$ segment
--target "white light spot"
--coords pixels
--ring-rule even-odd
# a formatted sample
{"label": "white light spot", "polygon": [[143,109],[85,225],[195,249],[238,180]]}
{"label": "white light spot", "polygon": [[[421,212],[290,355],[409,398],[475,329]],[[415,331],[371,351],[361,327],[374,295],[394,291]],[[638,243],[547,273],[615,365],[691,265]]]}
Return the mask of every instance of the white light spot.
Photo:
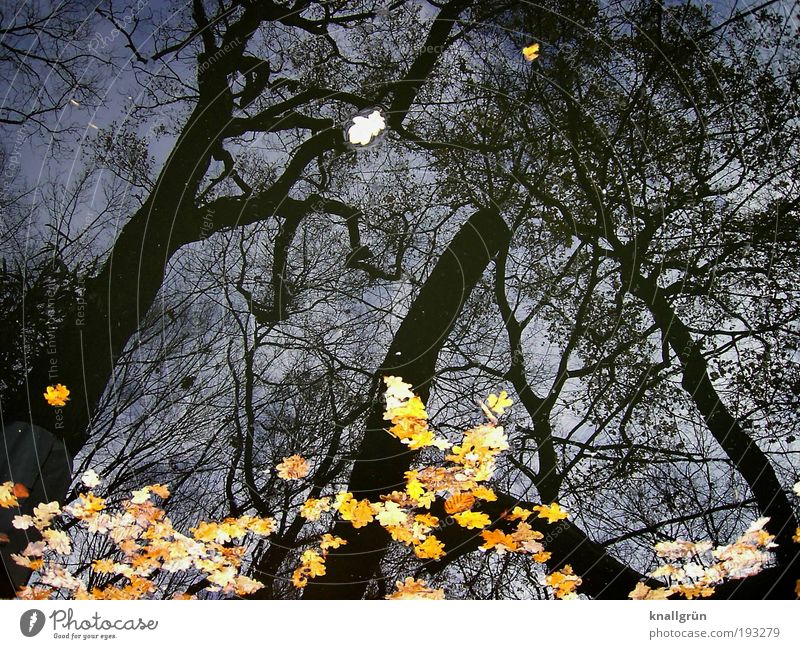
{"label": "white light spot", "polygon": [[375,109],[365,115],[357,115],[351,119],[352,124],[347,131],[348,139],[351,144],[363,146],[370,144],[376,138],[386,129],[386,122],[380,110]]}

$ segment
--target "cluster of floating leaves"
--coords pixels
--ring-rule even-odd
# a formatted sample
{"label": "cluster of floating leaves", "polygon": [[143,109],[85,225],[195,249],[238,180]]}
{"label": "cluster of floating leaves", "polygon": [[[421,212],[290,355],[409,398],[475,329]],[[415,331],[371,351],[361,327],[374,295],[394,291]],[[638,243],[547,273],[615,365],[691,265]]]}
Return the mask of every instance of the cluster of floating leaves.
{"label": "cluster of floating leaves", "polygon": [[[728,580],[741,579],[755,575],[762,571],[772,561],[771,549],[775,547],[774,537],[763,528],[770,519],[765,517],[754,521],[742,535],[731,544],[715,547],[708,541],[694,542],[682,540],[658,542],[654,547],[657,555],[662,561],[662,565],[649,574],[654,578],[666,580],[667,586],[660,588],[652,588],[640,582],[629,595],[630,599],[647,600],[667,599],[673,595],[690,599],[709,597],[714,594],[716,586]],[[793,539],[800,543],[800,527]],[[796,588],[800,596],[800,579]]]}
{"label": "cluster of floating leaves", "polygon": [[[35,506],[31,515],[17,515],[11,524],[19,530],[35,530],[41,538],[31,542],[18,554],[10,556],[19,565],[34,571],[32,582],[17,592],[20,599],[72,598],[77,599],[136,599],[161,598],[156,578],[159,574],[184,572],[195,577],[198,583],[208,583],[202,590],[229,595],[247,595],[264,586],[261,582],[240,574],[246,546],[233,544],[253,536],[265,537],[273,532],[275,525],[273,519],[248,516],[228,518],[216,523],[202,522],[187,535],[177,531],[163,509],[154,503],[154,496],[166,502],[170,495],[168,487],[160,484],[149,485],[135,491],[118,506],[113,506],[91,490],[100,482],[97,474],[90,469],[81,477],[85,491],[64,508],[56,501]],[[72,538],[65,530],[76,527],[107,538],[109,549],[103,556],[94,560],[89,571],[76,575],[64,566],[66,558],[72,551]],[[0,488],[0,507],[18,506],[21,493],[18,485],[4,483]],[[182,593],[175,598],[191,598],[195,596]]]}
{"label": "cluster of floating leaves", "polygon": [[[487,514],[473,509],[482,502],[496,501],[497,496],[485,483],[493,477],[497,456],[508,448],[507,438],[497,419],[513,403],[505,391],[491,395],[481,406],[487,421],[464,432],[461,441],[455,445],[430,429],[425,405],[408,384],[393,375],[383,379],[386,385],[384,418],[391,423],[388,432],[413,450],[431,447],[445,453],[441,462],[405,472],[405,490],[383,494],[378,502],[356,498],[350,491],[306,500],[299,511],[302,517],[316,522],[327,512],[359,529],[375,521],[388,532],[392,539],[409,547],[418,559],[437,560],[446,555],[444,543],[434,534],[441,521],[429,511],[435,501],[441,498],[445,510],[456,524],[467,529],[480,530],[484,541],[481,551],[528,553],[539,564],[551,558],[540,541],[544,536],[525,521],[535,513],[550,523],[565,519],[568,515],[557,503],[533,506],[530,510],[518,507],[503,517],[517,525],[512,533],[489,529],[493,522]],[[323,541],[319,549],[309,549],[302,554],[299,567],[295,570],[292,581],[297,588],[306,587],[308,580],[325,574],[325,560],[330,546]],[[400,582],[390,599],[438,599],[444,596],[443,591],[429,589],[424,582],[409,578]],[[571,590],[554,588],[555,596],[571,594]],[[290,458],[284,458],[283,466],[288,466]]]}
{"label": "cluster of floating leaves", "polygon": [[[92,469],[82,475],[83,493],[63,509],[58,502],[38,504],[32,514],[14,517],[13,526],[22,530],[35,529],[40,536],[12,559],[35,572],[34,582],[17,592],[21,599],[39,599],[68,596],[77,599],[138,599],[158,597],[157,575],[190,570],[207,592],[245,596],[263,587],[263,583],[240,574],[249,536],[267,537],[276,529],[274,519],[246,515],[217,522],[201,522],[186,535],[176,530],[164,511],[153,502],[153,497],[168,500],[169,487],[158,484],[142,487],[115,507],[92,491],[101,480]],[[494,475],[497,456],[508,448],[508,440],[497,419],[513,403],[505,391],[491,395],[480,405],[487,421],[464,432],[457,445],[431,431],[424,403],[399,377],[387,376],[385,419],[391,423],[388,432],[413,450],[431,447],[445,453],[441,462],[405,472],[405,489],[380,496],[380,503],[354,497],[350,491],[306,500],[298,513],[308,521],[320,521],[324,514],[334,515],[360,529],[376,520],[396,541],[409,546],[419,559],[437,560],[446,555],[445,545],[434,534],[441,521],[427,510],[440,498],[446,513],[461,527],[481,531],[483,552],[528,554],[535,563],[545,564],[552,556],[542,544],[543,534],[526,522],[534,515],[552,524],[567,518],[569,514],[557,503],[518,507],[502,515],[505,525],[516,523],[512,530],[491,529],[496,522],[475,507],[498,498],[486,484]],[[633,599],[699,598],[713,595],[715,586],[729,579],[740,579],[757,574],[770,562],[774,537],[763,528],[769,519],[761,517],[731,544],[714,548],[710,542],[666,541],[655,545],[656,554],[663,562],[650,576],[667,581],[664,588],[652,588],[642,582],[628,595]],[[94,561],[88,574],[77,576],[62,565],[72,550],[72,540],[66,529],[74,524],[111,541],[108,554]],[[293,586],[303,589],[309,580],[326,574],[325,562],[330,551],[347,544],[344,539],[325,533],[316,548],[304,550],[292,577]],[[575,599],[582,579],[567,564],[545,576],[544,582],[557,599]],[[396,583],[396,590],[386,599],[444,599],[443,589],[430,589],[424,581],[409,577]],[[311,472],[307,459],[292,454],[275,467],[279,478],[299,481]],[[21,483],[0,483],[0,507],[15,507],[30,494]],[[70,392],[61,386],[50,386],[45,396],[51,405],[62,405]],[[792,540],[800,543],[800,527]],[[8,543],[8,536],[1,535],[0,543]],[[195,597],[182,592],[176,598]],[[793,489],[800,497],[800,482]]]}
{"label": "cluster of floating leaves", "polygon": [[[63,510],[57,502],[38,505],[31,516],[17,516],[13,523],[19,529],[35,528],[43,539],[32,543],[13,560],[35,571],[38,581],[20,591],[20,597],[46,597],[65,595],[76,598],[128,599],[158,596],[155,573],[193,570],[210,584],[205,590],[243,596],[256,590],[264,584],[239,574],[246,546],[233,544],[250,535],[267,536],[275,529],[274,520],[249,516],[199,523],[187,536],[174,529],[164,510],[151,502],[154,496],[167,500],[170,491],[163,485],[150,485],[133,492],[117,512],[91,490],[99,484],[99,476],[91,469],[81,477],[86,492]],[[360,529],[376,520],[397,541],[410,547],[419,559],[437,560],[445,555],[445,546],[433,533],[442,521],[427,510],[440,497],[445,510],[464,529],[481,530],[484,551],[525,553],[541,564],[551,557],[540,542],[543,536],[525,521],[535,513],[552,524],[568,516],[557,503],[515,509],[503,518],[517,525],[511,533],[488,529],[493,523],[486,513],[473,509],[482,502],[496,501],[496,494],[484,484],[493,477],[498,454],[508,449],[507,437],[496,419],[513,403],[505,391],[491,395],[481,406],[487,421],[466,431],[456,446],[430,429],[424,403],[400,377],[386,377],[386,420],[392,423],[387,431],[413,450],[432,447],[446,454],[441,463],[407,471],[405,489],[382,495],[379,502],[355,498],[350,491],[306,500],[300,508],[300,515],[310,521],[318,521],[328,512]],[[60,564],[71,551],[71,538],[62,528],[73,519],[90,533],[104,535],[113,543],[113,551],[92,563],[91,582],[110,581],[105,587],[88,587],[88,582],[72,574]],[[324,533],[317,547],[304,550],[292,577],[293,586],[304,588],[310,579],[325,575],[328,552],[346,544],[346,540]],[[425,582],[409,578],[399,582],[390,599],[444,599],[444,591],[427,588]],[[291,455],[276,466],[277,475],[284,480],[300,480],[310,473],[309,461],[299,455]],[[551,576],[556,597],[573,595],[580,578],[559,578],[572,573],[568,566]],[[15,507],[21,485],[0,489],[0,504]]]}
{"label": "cluster of floating leaves", "polygon": [[554,594],[557,599],[577,599],[577,588],[581,585],[582,580],[579,576],[575,575],[570,564],[565,564],[561,569],[553,572],[545,577],[545,584],[553,589]]}
{"label": "cluster of floating leaves", "polygon": [[[552,524],[567,518],[569,514],[557,503],[535,505],[528,509],[518,506],[502,517],[507,521],[518,523],[512,532],[491,528],[493,522],[487,514],[472,509],[482,501],[493,502],[497,496],[484,483],[493,477],[497,455],[508,448],[507,438],[497,420],[512,403],[505,392],[490,395],[481,406],[487,421],[464,432],[460,444],[454,445],[430,429],[424,404],[408,384],[398,377],[388,376],[383,378],[387,387],[384,418],[393,424],[387,431],[413,450],[431,447],[447,453],[441,463],[405,472],[406,489],[381,496],[381,502],[356,499],[352,493],[344,492],[331,497],[310,498],[301,506],[301,516],[316,522],[325,512],[334,512],[358,529],[376,520],[397,541],[412,547],[417,558],[437,560],[446,555],[445,545],[434,534],[441,521],[427,511],[437,498],[442,498],[445,510],[457,524],[467,529],[480,529],[483,542],[479,550],[528,554],[537,563],[546,563],[552,557],[542,544],[543,535],[526,521],[534,514]],[[743,535],[732,544],[715,548],[709,542],[693,543],[678,540],[655,545],[656,554],[667,562],[651,576],[668,579],[668,587],[654,590],[641,582],[629,596],[634,599],[665,599],[671,596],[706,597],[714,593],[714,586],[728,579],[739,579],[759,573],[770,562],[773,537],[764,530],[767,518],[754,522]],[[557,599],[575,599],[582,581],[568,563],[544,577],[544,582]],[[307,550],[292,580],[298,588],[305,586],[309,578],[324,575],[327,550],[323,542],[320,552]],[[410,578],[396,582],[396,590],[386,599],[442,599],[443,591],[430,589],[425,582]],[[800,495],[800,482],[794,491]],[[800,542],[799,528],[795,540]]]}
{"label": "cluster of floating leaves", "polygon": [[295,587],[301,588],[307,585],[309,579],[312,578],[325,575],[326,571],[325,560],[330,549],[334,549],[347,544],[347,541],[338,537],[328,534],[324,534],[320,543],[320,552],[310,549],[305,551],[302,555],[300,565],[295,570],[292,577],[292,582]]}

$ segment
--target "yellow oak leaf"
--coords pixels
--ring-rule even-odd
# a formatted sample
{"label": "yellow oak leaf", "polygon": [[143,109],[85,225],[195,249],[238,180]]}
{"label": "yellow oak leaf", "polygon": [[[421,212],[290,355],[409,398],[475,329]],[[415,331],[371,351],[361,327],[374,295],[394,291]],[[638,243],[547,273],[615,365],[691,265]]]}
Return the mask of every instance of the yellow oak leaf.
{"label": "yellow oak leaf", "polygon": [[394,526],[386,528],[393,540],[409,545],[416,541],[413,530],[406,527]]}
{"label": "yellow oak leaf", "polygon": [[395,418],[396,423],[389,429],[389,433],[405,443],[414,438],[418,438],[427,432],[427,425],[424,421],[412,418]]}
{"label": "yellow oak leaf", "polygon": [[411,450],[418,450],[427,447],[432,446],[442,450],[448,449],[451,445],[448,441],[443,438],[438,437],[430,430],[425,427],[422,427],[406,439],[400,440],[404,443],[408,445]]}
{"label": "yellow oak leaf", "polygon": [[232,566],[228,565],[226,566],[222,566],[216,570],[212,571],[207,578],[209,582],[224,587],[233,582],[236,577],[236,568]]}
{"label": "yellow oak leaf", "polygon": [[439,525],[439,520],[437,517],[430,514],[419,514],[415,516],[415,520],[424,525],[430,527],[435,527]]}
{"label": "yellow oak leaf", "polygon": [[409,496],[415,500],[417,500],[425,493],[425,489],[421,483],[418,479],[414,478],[414,479],[408,481],[406,487],[406,492]]}
{"label": "yellow oak leaf", "polygon": [[322,540],[320,544],[320,548],[324,551],[331,549],[335,549],[342,546],[347,544],[346,540],[339,537],[334,536],[328,533],[323,535]]}
{"label": "yellow oak leaf", "polygon": [[381,525],[385,527],[394,526],[400,526],[406,523],[408,515],[400,506],[393,502],[377,503],[375,506],[378,510],[375,517]]}
{"label": "yellow oak leaf", "polygon": [[355,507],[352,511],[350,520],[354,528],[359,528],[365,526],[374,520],[372,507],[369,501],[365,499],[357,502]]}
{"label": "yellow oak leaf", "polygon": [[526,520],[533,512],[527,509],[515,506],[511,513],[506,516],[510,520]]}
{"label": "yellow oak leaf", "polygon": [[445,555],[444,544],[432,535],[427,537],[424,541],[415,545],[414,549],[416,556],[422,559],[432,559],[436,560]]}
{"label": "yellow oak leaf", "polygon": [[478,486],[473,488],[471,492],[475,498],[489,502],[493,502],[497,500],[497,496],[492,489],[484,486]]}
{"label": "yellow oak leaf", "polygon": [[547,519],[547,522],[551,524],[560,520],[566,519],[568,517],[568,513],[561,508],[559,504],[554,502],[550,505],[537,505],[532,508],[534,511],[538,512],[538,517]]}
{"label": "yellow oak leaf", "polygon": [[512,535],[519,547],[521,551],[528,553],[537,553],[543,551],[544,547],[538,541],[544,538],[544,535],[540,532],[532,529],[530,525],[524,521],[520,521],[517,525],[517,528]]}
{"label": "yellow oak leaf", "polygon": [[247,530],[239,519],[227,518],[220,523],[218,527],[217,542],[221,543],[233,539],[240,539],[246,535]]}
{"label": "yellow oak leaf", "polygon": [[672,592],[682,595],[687,599],[691,600],[693,599],[709,597],[714,594],[715,590],[713,587],[702,584],[695,584],[691,585],[687,584],[680,584],[672,587]]}
{"label": "yellow oak leaf", "polygon": [[636,600],[646,600],[652,589],[643,582],[638,582],[635,587],[633,591],[628,594],[629,599]]}
{"label": "yellow oak leaf", "polygon": [[350,492],[341,492],[336,495],[334,502],[334,507],[340,514],[343,507],[348,507],[350,502],[354,500],[353,494]]}
{"label": "yellow oak leaf", "polygon": [[488,515],[481,512],[466,511],[455,514],[453,517],[459,525],[468,529],[476,529],[483,528],[489,525],[491,521]]}
{"label": "yellow oak leaf", "polygon": [[[61,509],[58,502],[54,501],[49,503],[41,503],[34,508],[33,513],[33,519],[28,516],[16,517],[12,524],[17,528],[17,518],[28,521],[32,520],[33,526],[40,531],[50,526],[53,518],[61,513]],[[19,527],[19,529],[25,529],[25,527]]]}
{"label": "yellow oak leaf", "polygon": [[540,45],[537,43],[533,43],[521,49],[525,59],[530,62],[535,60],[539,55]]}
{"label": "yellow oak leaf", "polygon": [[54,386],[47,386],[44,397],[48,404],[55,407],[63,407],[69,399],[70,390],[65,386],[59,383]]}
{"label": "yellow oak leaf", "polygon": [[436,496],[435,491],[427,491],[424,485],[418,480],[416,472],[407,472],[406,477],[407,481],[406,492],[413,502],[411,504],[428,509],[435,500]]}
{"label": "yellow oak leaf", "polygon": [[293,571],[292,580],[292,584],[297,588],[302,588],[306,586],[308,582],[308,578],[301,565]]}
{"label": "yellow oak leaf", "polygon": [[550,552],[546,551],[541,551],[531,555],[532,559],[538,563],[544,563],[548,561],[552,556]]}
{"label": "yellow oak leaf", "polygon": [[513,402],[508,396],[507,392],[504,390],[498,394],[491,394],[488,396],[487,403],[490,409],[495,413],[502,416],[505,412],[505,408],[512,406]]}
{"label": "yellow oak leaf", "polygon": [[306,569],[310,577],[322,576],[326,574],[326,569],[323,557],[313,550],[305,550],[301,560],[302,564]]}
{"label": "yellow oak leaf", "polygon": [[95,496],[91,491],[81,495],[72,504],[64,509],[77,518],[81,519],[85,519],[93,517],[106,508],[106,503],[105,499]]}
{"label": "yellow oak leaf", "polygon": [[23,484],[9,481],[0,484],[0,507],[8,508],[18,506],[19,504],[18,500],[28,498],[30,494],[28,488]]}
{"label": "yellow oak leaf", "polygon": [[210,523],[202,521],[198,523],[198,525],[190,530],[197,541],[207,542],[214,541],[217,535],[218,527],[216,523]]}

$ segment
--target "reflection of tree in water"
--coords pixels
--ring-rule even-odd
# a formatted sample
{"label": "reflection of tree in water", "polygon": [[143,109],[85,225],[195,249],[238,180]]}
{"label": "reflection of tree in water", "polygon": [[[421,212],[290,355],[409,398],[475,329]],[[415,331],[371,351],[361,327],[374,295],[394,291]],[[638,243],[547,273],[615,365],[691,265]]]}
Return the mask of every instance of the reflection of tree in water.
{"label": "reflection of tree in water", "polygon": [[[29,421],[61,437],[81,467],[92,466],[108,477],[110,492],[159,481],[172,487],[170,515],[176,527],[248,513],[279,517],[277,536],[256,549],[253,575],[266,582],[265,597],[297,597],[287,580],[301,551],[326,528],[291,515],[305,499],[347,489],[362,498],[392,490],[420,457],[383,432],[376,376],[389,370],[415,383],[444,434],[472,421],[471,400],[505,386],[518,403],[506,424],[512,448],[500,462],[493,486],[501,497],[484,510],[494,517],[516,502],[561,502],[577,515],[547,545],[554,569],[569,563],[583,579],[581,591],[595,597],[625,597],[648,569],[654,542],[681,537],[728,543],[761,515],[777,542],[775,567],[718,595],[787,597],[796,521],[787,489],[797,478],[797,107],[791,91],[798,47],[776,7],[727,19],[691,5],[559,3],[547,8],[453,0],[436,9],[409,3],[348,2],[327,13],[311,3],[289,11],[274,3],[195,3],[167,23],[158,6],[133,14],[123,2],[96,18],[98,30],[129,26],[93,56],[62,59],[68,89],[49,93],[51,110],[70,111],[64,121],[24,113],[39,67],[14,80],[10,109],[37,139],[49,128],[58,136],[34,204],[22,182],[4,185],[3,276],[3,422]],[[476,553],[481,538],[453,525],[440,535],[449,553],[426,570],[452,597],[541,597],[538,572],[518,556]],[[307,597],[376,596],[409,570],[413,558],[388,547],[384,531],[375,525],[341,531],[350,544],[330,554],[327,574],[306,588]],[[343,125],[379,105],[388,127],[377,146],[355,151],[345,144]],[[270,469],[295,452],[312,461],[305,481],[282,483]],[[53,412],[38,395],[57,380],[73,391],[56,430]],[[86,135],[67,181],[71,147],[90,120],[108,127]],[[540,57],[529,63],[520,50],[535,40]],[[6,72],[19,54],[3,49],[0,65]],[[114,73],[120,75],[108,93],[94,94]],[[59,29],[69,29],[72,14],[54,16]],[[53,354],[48,354],[47,326],[55,322]],[[368,560],[352,561],[352,548],[369,551]],[[45,285],[58,284],[52,301]]]}

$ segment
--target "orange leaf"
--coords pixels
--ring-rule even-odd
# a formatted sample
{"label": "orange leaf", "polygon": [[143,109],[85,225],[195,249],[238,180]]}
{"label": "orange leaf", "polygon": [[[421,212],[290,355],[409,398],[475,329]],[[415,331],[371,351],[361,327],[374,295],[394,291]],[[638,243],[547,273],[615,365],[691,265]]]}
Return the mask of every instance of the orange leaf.
{"label": "orange leaf", "polygon": [[468,510],[472,507],[475,502],[475,498],[472,494],[467,493],[463,494],[456,494],[447,499],[444,504],[445,511],[449,514],[453,514]]}

